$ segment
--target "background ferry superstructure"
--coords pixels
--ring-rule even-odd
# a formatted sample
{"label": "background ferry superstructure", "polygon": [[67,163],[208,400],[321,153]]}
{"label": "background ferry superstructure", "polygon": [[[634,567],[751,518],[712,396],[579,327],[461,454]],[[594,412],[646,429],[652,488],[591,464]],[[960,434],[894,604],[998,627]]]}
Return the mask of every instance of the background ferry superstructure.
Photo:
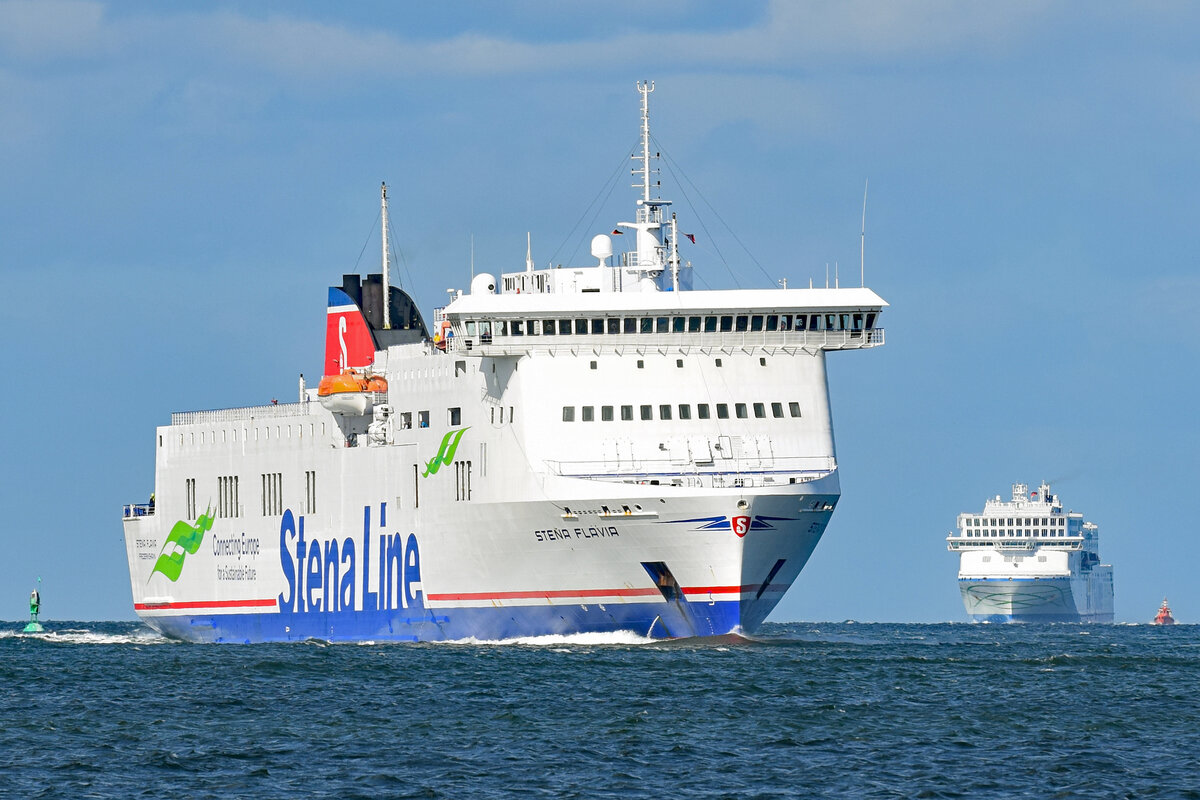
{"label": "background ferry superstructure", "polygon": [[947,537],[948,549],[960,555],[959,584],[965,608],[972,621],[1001,622],[1113,622],[1113,566],[1100,563],[1098,528],[1077,512],[1066,511],[1045,482],[1034,492],[1025,484],[1013,484],[1011,501],[1003,502],[999,495],[986,501],[983,513],[960,513],[957,530]]}
{"label": "background ferry superstructure", "polygon": [[329,291],[324,377],[316,391],[301,384],[297,403],[179,413],[156,431],[155,506],[126,506],[125,529],[135,610],[149,625],[172,636],[203,641],[453,639],[626,630],[656,638],[753,632],[797,578],[829,522],[840,492],[825,366],[827,352],[881,346],[883,300],[867,288],[692,291],[691,265],[680,256],[681,233],[668,201],[653,196],[648,100],[653,85],[642,84],[641,149],[633,158],[641,189],[633,221],[617,223],[633,249],[615,254],[608,234],[592,239],[593,265],[536,270],[528,252],[524,271],[478,275],[435,314],[431,331],[407,293],[390,285],[385,190],[383,268],[380,275],[349,275]]}

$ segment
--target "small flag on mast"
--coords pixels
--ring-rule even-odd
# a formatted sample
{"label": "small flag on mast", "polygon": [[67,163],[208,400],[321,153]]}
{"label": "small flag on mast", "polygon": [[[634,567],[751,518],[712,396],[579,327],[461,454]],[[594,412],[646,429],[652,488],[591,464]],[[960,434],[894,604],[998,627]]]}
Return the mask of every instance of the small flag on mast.
{"label": "small flag on mast", "polygon": [[691,243],[695,244],[695,237],[693,234],[687,233],[682,234],[689,239]]}
{"label": "small flag on mast", "polygon": [[612,235],[623,235],[623,231],[622,231],[618,229],[614,228],[612,232]]}

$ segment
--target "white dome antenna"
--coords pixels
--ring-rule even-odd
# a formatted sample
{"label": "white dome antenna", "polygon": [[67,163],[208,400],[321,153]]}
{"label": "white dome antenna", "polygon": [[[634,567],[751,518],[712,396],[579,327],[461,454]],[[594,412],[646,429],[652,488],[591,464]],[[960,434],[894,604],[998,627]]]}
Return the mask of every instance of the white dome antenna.
{"label": "white dome antenna", "polygon": [[591,244],[591,254],[599,260],[598,266],[608,266],[606,262],[613,254],[613,248],[611,239],[608,235],[600,234],[593,237]]}

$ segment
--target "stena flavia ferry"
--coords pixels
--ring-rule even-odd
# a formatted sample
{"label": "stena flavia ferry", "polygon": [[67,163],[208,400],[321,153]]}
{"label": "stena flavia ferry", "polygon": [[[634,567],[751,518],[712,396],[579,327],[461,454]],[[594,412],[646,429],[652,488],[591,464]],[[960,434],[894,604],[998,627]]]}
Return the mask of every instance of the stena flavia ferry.
{"label": "stena flavia ferry", "polygon": [[986,501],[983,514],[965,513],[958,516],[958,529],[947,536],[948,550],[960,554],[959,585],[965,609],[973,622],[1113,622],[1113,567],[1100,563],[1098,528],[1076,512],[1064,512],[1058,497],[1045,482],[1031,493],[1026,484],[1013,484],[1011,502],[1003,502],[999,496]]}
{"label": "stena flavia ferry", "polygon": [[431,330],[407,293],[390,285],[384,186],[382,274],[345,276],[329,293],[323,377],[315,390],[302,384],[296,403],[177,413],[157,430],[154,503],[125,506],[124,523],[135,611],[154,629],[192,641],[366,640],[497,640],[540,635],[627,631],[650,638],[699,637],[753,632],[797,578],[828,524],[840,494],[826,374],[826,353],[881,346],[883,300],[868,288],[695,291],[670,202],[655,196],[647,103],[652,84],[641,84],[641,150],[633,156],[640,191],[633,220],[616,224],[633,249],[615,255],[609,234],[594,237],[590,265],[536,270],[527,252],[525,269],[500,275],[479,274],[434,315]]}

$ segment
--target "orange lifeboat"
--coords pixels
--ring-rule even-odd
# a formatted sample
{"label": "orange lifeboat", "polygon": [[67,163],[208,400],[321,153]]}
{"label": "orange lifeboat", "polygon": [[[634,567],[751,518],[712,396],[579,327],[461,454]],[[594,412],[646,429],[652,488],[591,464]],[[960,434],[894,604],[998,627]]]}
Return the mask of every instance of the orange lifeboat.
{"label": "orange lifeboat", "polygon": [[1174,625],[1175,621],[1169,608],[1167,600],[1165,598],[1152,624],[1157,625]]}
{"label": "orange lifeboat", "polygon": [[334,413],[346,415],[364,415],[372,408],[371,381],[382,381],[386,392],[386,381],[382,378],[368,378],[357,370],[345,369],[340,374],[323,376],[318,386],[318,397],[323,407]]}
{"label": "orange lifeboat", "polygon": [[386,394],[388,390],[388,381],[382,376],[375,375],[368,378],[366,384],[368,391],[375,393],[381,393]]}

